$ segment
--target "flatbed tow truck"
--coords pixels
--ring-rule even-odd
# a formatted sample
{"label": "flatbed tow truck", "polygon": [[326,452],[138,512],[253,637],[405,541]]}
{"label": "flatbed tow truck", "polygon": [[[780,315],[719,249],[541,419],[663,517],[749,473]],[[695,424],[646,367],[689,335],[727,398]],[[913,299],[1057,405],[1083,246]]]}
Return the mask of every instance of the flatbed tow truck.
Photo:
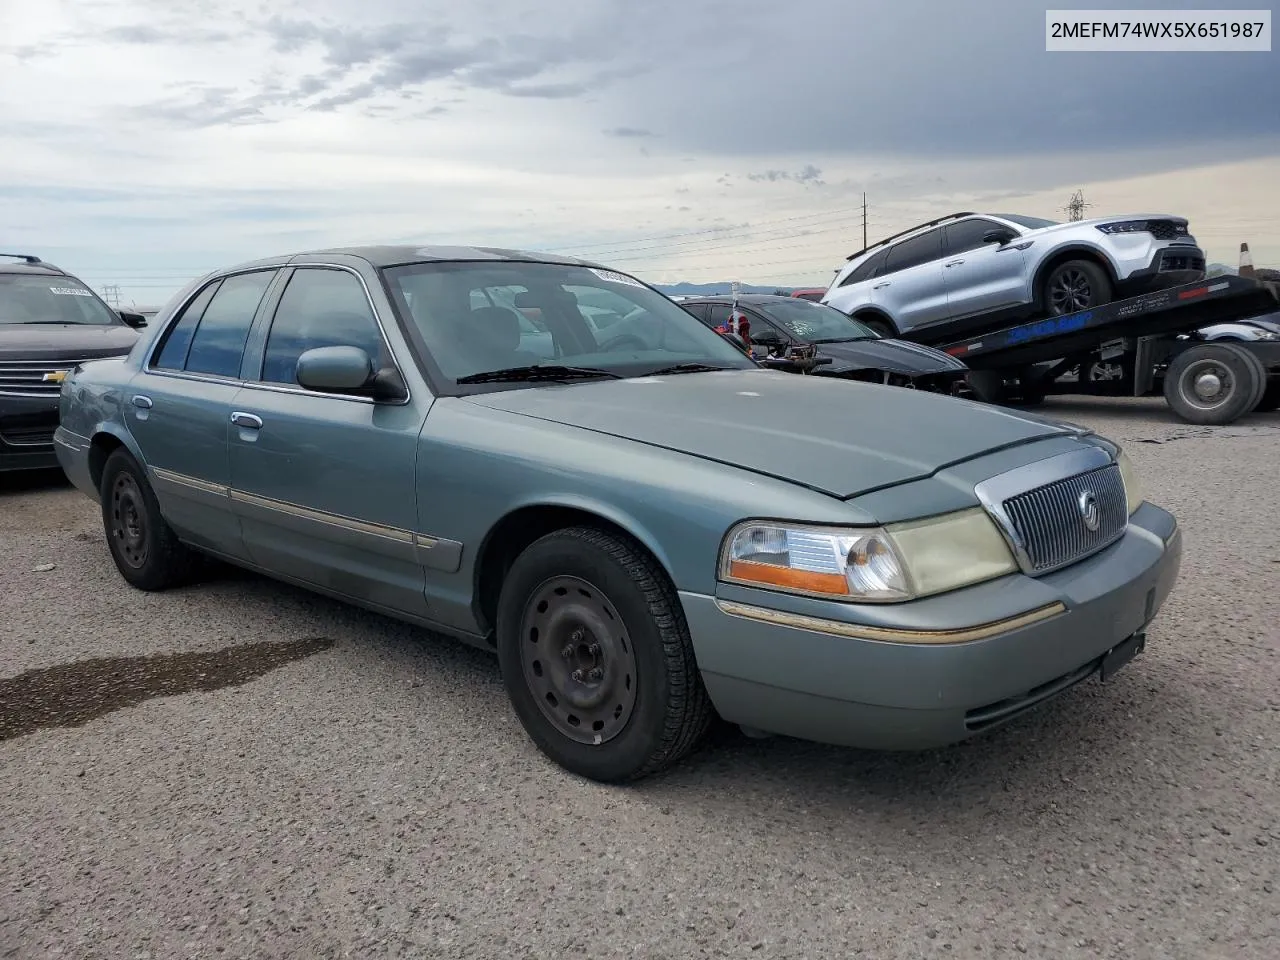
{"label": "flatbed tow truck", "polygon": [[1221,276],[1147,293],[1068,315],[1025,321],[960,340],[930,339],[926,329],[901,337],[944,350],[970,366],[969,388],[983,402],[1037,404],[1049,395],[1075,394],[1143,397],[1163,394],[1170,408],[1184,422],[1225,425],[1253,411],[1270,412],[1280,407],[1280,341],[1208,342],[1194,332],[1210,324],[1242,319],[1276,310],[1280,301],[1280,283],[1235,276]]}

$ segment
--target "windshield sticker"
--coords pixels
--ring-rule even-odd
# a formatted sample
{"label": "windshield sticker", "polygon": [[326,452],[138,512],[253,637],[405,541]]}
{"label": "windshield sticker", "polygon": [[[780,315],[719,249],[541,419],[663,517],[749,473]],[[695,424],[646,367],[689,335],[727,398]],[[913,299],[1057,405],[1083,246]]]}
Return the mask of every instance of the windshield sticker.
{"label": "windshield sticker", "polygon": [[645,286],[640,282],[625,275],[606,270],[591,268],[591,273],[603,280],[610,282],[643,288]]}
{"label": "windshield sticker", "polygon": [[92,293],[88,290],[71,287],[59,286],[61,287],[49,287],[51,293],[59,295],[67,295],[91,297]]}

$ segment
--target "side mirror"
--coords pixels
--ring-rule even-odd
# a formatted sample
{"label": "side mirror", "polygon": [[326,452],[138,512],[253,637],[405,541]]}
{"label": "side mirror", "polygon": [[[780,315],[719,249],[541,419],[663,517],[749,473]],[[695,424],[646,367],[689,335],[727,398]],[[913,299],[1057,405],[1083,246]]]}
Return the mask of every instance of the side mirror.
{"label": "side mirror", "polygon": [[141,328],[147,326],[147,318],[141,314],[117,309],[117,313],[123,322],[132,328]]}
{"label": "side mirror", "polygon": [[998,244],[1003,245],[1014,239],[1016,235],[1010,231],[1005,229],[996,228],[989,231],[983,236],[983,244]]}
{"label": "side mirror", "polygon": [[331,393],[359,393],[379,402],[399,402],[408,398],[407,387],[399,371],[393,365],[375,371],[371,358],[363,349],[352,346],[330,346],[310,349],[302,353],[298,359],[295,370],[296,381],[305,389]]}

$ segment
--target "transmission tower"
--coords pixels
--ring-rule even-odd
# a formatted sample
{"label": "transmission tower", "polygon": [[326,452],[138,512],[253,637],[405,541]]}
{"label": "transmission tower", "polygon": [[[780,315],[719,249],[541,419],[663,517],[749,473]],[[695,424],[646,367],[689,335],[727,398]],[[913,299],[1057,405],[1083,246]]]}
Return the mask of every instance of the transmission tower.
{"label": "transmission tower", "polygon": [[119,287],[115,284],[109,284],[103,286],[103,299],[113,308],[119,308]]}
{"label": "transmission tower", "polygon": [[1077,190],[1072,196],[1068,204],[1064,209],[1067,212],[1069,221],[1078,221],[1083,219],[1083,214],[1085,209],[1094,205],[1085,201],[1083,195],[1082,190]]}

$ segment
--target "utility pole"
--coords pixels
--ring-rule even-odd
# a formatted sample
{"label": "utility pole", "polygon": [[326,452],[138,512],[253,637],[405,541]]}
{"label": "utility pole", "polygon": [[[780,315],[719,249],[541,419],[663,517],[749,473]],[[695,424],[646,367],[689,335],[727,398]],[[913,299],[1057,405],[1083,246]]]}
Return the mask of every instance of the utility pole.
{"label": "utility pole", "polygon": [[1078,221],[1083,219],[1083,213],[1085,209],[1092,206],[1084,200],[1082,190],[1077,190],[1072,196],[1068,204],[1064,209],[1067,212],[1069,221]]}
{"label": "utility pole", "polygon": [[867,245],[867,212],[866,195],[864,191],[862,198],[862,221],[863,243],[863,249],[866,249]]}

